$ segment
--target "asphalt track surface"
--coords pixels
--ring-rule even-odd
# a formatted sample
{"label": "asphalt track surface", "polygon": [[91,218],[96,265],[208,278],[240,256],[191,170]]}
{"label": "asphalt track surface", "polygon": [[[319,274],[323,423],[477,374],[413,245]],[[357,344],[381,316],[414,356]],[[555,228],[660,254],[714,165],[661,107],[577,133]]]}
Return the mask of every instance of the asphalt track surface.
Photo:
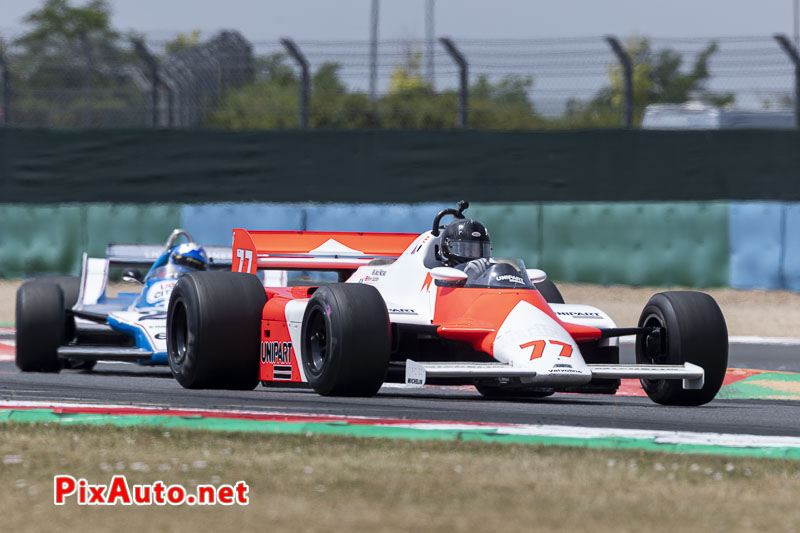
{"label": "asphalt track surface", "polygon": [[[645,397],[561,394],[538,400],[510,401],[490,401],[468,388],[429,388],[414,390],[385,387],[374,398],[323,398],[308,390],[265,388],[260,386],[254,391],[185,390],[180,387],[165,367],[143,367],[122,363],[100,363],[93,372],[64,371],[59,374],[19,373],[13,362],[1,362],[0,367],[0,400],[70,402],[199,409],[242,409],[275,413],[329,415],[467,422],[568,425],[572,426],[767,435],[800,436],[800,402],[784,400],[740,400],[718,399],[704,406],[691,408],[658,406]],[[731,345],[729,367],[800,372],[800,346]],[[622,362],[632,362],[632,346],[622,346]]]}

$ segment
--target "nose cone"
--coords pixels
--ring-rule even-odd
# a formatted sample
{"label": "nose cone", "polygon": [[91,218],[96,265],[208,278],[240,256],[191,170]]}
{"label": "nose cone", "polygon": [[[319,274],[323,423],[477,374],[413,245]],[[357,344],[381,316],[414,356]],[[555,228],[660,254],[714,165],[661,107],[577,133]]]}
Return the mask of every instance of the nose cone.
{"label": "nose cone", "polygon": [[497,360],[508,363],[516,367],[527,367],[536,371],[535,383],[552,383],[562,385],[587,383],[591,378],[591,373],[584,361],[578,346],[566,330],[555,320],[547,314],[528,302],[520,301],[508,315],[497,333],[493,347],[493,354]]}

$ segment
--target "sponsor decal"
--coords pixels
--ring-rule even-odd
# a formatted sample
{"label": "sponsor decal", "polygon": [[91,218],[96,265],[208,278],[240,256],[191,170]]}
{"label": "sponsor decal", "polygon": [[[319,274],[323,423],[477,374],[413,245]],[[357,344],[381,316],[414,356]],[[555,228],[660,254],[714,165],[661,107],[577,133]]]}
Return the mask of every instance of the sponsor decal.
{"label": "sponsor decal", "polygon": [[263,341],[261,344],[261,360],[262,364],[282,365],[288,365],[291,370],[292,357],[291,353],[292,349],[292,342]]}
{"label": "sponsor decal", "polygon": [[507,274],[508,275],[502,275],[496,276],[496,281],[508,281],[517,284],[524,284],[523,278],[519,276]]}
{"label": "sponsor decal", "polygon": [[417,315],[417,314],[413,309],[401,308],[389,308],[388,311],[391,314],[400,314],[413,315]]}
{"label": "sponsor decal", "polygon": [[474,231],[470,234],[474,237],[480,237],[481,235],[481,233],[477,231]]}
{"label": "sponsor decal", "polygon": [[169,298],[171,293],[177,282],[177,280],[168,280],[154,283],[148,290],[146,297],[146,301],[151,304],[162,301]]}
{"label": "sponsor decal", "polygon": [[373,269],[371,273],[372,276],[382,277],[386,275],[388,272],[384,269]]}
{"label": "sponsor decal", "polygon": [[562,374],[560,373],[569,374],[581,374],[581,372],[577,370],[570,367],[571,368],[562,368],[557,366],[559,365],[553,365],[555,366],[551,369],[549,373],[552,374]]}
{"label": "sponsor decal", "polygon": [[601,319],[605,318],[598,312],[580,311],[557,311],[557,315],[568,316],[573,318],[582,319]]}
{"label": "sponsor decal", "polygon": [[425,382],[421,379],[417,378],[409,378],[406,380],[408,384],[417,385],[423,385],[424,383]]}

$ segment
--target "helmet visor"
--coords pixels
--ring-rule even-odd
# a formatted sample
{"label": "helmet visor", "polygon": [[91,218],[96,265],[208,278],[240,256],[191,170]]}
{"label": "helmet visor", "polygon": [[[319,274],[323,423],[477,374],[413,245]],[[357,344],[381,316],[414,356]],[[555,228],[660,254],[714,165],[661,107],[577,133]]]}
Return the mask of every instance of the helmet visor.
{"label": "helmet visor", "polygon": [[451,241],[447,243],[448,252],[453,255],[464,258],[472,259],[485,258],[491,257],[491,244],[487,242],[475,241]]}
{"label": "helmet visor", "polygon": [[186,255],[176,253],[173,256],[173,262],[174,264],[191,268],[198,270],[207,270],[207,263],[200,257],[193,255],[186,254]]}

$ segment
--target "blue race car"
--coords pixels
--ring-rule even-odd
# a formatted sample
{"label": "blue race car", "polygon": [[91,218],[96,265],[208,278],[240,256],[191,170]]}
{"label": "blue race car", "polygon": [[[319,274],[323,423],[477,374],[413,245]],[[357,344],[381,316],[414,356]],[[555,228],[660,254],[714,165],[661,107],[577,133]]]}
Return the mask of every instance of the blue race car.
{"label": "blue race car", "polygon": [[[99,360],[128,361],[146,365],[167,365],[166,329],[167,307],[172,290],[182,274],[216,268],[231,269],[231,247],[213,246],[204,248],[194,242],[188,232],[176,228],[163,246],[134,244],[109,244],[105,258],[90,258],[84,253],[80,277],[45,277],[26,282],[18,289],[16,299],[16,366],[23,371],[57,372],[64,368],[89,370]],[[142,285],[138,293],[120,293],[114,297],[106,295],[109,273],[111,267],[123,267],[122,279]],[[138,268],[148,266],[149,270],[144,276]]]}

